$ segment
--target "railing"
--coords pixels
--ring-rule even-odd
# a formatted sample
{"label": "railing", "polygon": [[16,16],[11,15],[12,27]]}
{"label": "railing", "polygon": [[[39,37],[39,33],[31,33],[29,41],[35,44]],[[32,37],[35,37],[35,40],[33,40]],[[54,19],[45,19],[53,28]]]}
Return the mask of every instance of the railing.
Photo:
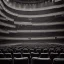
{"label": "railing", "polygon": [[1,35],[0,39],[4,40],[2,39],[7,40],[52,40],[59,39],[63,38],[64,40],[64,36],[56,36],[56,38],[54,37],[31,37],[25,38],[27,37],[23,38],[18,37],[20,38],[16,37],[2,37]]}
{"label": "railing", "polygon": [[0,29],[0,32],[9,33],[42,33],[55,32],[64,32],[64,29],[54,29],[42,30],[4,30]]}
{"label": "railing", "polygon": [[0,26],[6,26],[4,27],[8,26],[6,27],[16,28],[14,25],[8,24],[0,21]]}

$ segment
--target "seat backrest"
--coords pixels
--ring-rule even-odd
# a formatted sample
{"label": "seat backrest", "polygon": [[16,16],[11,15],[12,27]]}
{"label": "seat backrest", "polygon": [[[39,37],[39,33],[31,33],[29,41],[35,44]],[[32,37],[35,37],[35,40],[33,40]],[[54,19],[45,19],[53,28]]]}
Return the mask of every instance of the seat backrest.
{"label": "seat backrest", "polygon": [[54,58],[53,60],[53,64],[64,64],[64,58]]}
{"label": "seat backrest", "polygon": [[4,58],[4,54],[2,53],[0,53],[0,58]]}
{"label": "seat backrest", "polygon": [[45,53],[48,53],[49,52],[47,48],[43,49],[44,54]]}
{"label": "seat backrest", "polygon": [[12,64],[12,58],[0,58],[0,64]]}
{"label": "seat backrest", "polygon": [[43,58],[33,57],[31,63],[34,64],[52,64],[52,62],[50,58]]}
{"label": "seat backrest", "polygon": [[7,58],[12,58],[12,57],[11,53],[4,53],[4,56]]}
{"label": "seat backrest", "polygon": [[23,57],[27,57],[30,58],[30,53],[23,53],[22,55]]}
{"label": "seat backrest", "polygon": [[31,53],[31,57],[39,57],[39,53]]}
{"label": "seat backrest", "polygon": [[27,49],[23,49],[23,53],[28,53],[30,51]]}
{"label": "seat backrest", "polygon": [[14,64],[29,64],[29,62],[28,57],[25,57],[21,58],[14,58]]}
{"label": "seat backrest", "polygon": [[49,54],[47,53],[41,53],[40,56],[42,58],[48,58]]}
{"label": "seat backrest", "polygon": [[38,53],[41,53],[41,49],[36,49],[37,54]]}
{"label": "seat backrest", "polygon": [[64,53],[60,53],[60,58],[64,58]]}
{"label": "seat backrest", "polygon": [[13,53],[13,56],[17,58],[21,58],[21,53]]}
{"label": "seat backrest", "polygon": [[53,59],[58,57],[60,55],[57,53],[50,53],[50,58]]}

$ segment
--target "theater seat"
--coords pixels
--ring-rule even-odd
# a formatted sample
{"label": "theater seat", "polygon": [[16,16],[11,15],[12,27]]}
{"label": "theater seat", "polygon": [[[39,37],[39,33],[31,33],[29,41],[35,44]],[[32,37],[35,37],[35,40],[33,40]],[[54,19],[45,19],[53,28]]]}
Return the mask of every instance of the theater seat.
{"label": "theater seat", "polygon": [[53,59],[58,57],[60,55],[57,53],[50,53],[50,57],[53,61]]}
{"label": "theater seat", "polygon": [[43,50],[44,53],[48,53],[48,49],[46,48],[44,49]]}
{"label": "theater seat", "polygon": [[64,53],[60,53],[60,58],[64,58]]}
{"label": "theater seat", "polygon": [[41,53],[41,49],[36,49],[36,52]]}
{"label": "theater seat", "polygon": [[47,53],[41,53],[40,57],[43,58],[48,58],[49,54]]}
{"label": "theater seat", "polygon": [[33,56],[32,61],[31,63],[34,64],[52,64],[51,59],[49,58],[43,58],[34,57]]}
{"label": "theater seat", "polygon": [[0,53],[0,58],[4,58],[4,54],[2,53]]}
{"label": "theater seat", "polygon": [[12,58],[0,58],[0,64],[12,64]]}
{"label": "theater seat", "polygon": [[14,58],[14,64],[29,64],[29,62],[28,57],[25,57],[21,58]]}
{"label": "theater seat", "polygon": [[28,53],[30,51],[27,49],[23,49],[24,54],[25,53]]}
{"label": "theater seat", "polygon": [[34,49],[30,49],[30,53],[33,52],[35,52]]}
{"label": "theater seat", "polygon": [[11,53],[6,53],[3,55],[7,58],[12,58],[12,57]]}
{"label": "theater seat", "polygon": [[23,53],[22,56],[24,57],[28,57],[30,60],[30,53]]}
{"label": "theater seat", "polygon": [[64,58],[54,58],[53,63],[54,64],[64,64]]}
{"label": "theater seat", "polygon": [[21,58],[21,53],[13,53],[13,56],[17,58]]}
{"label": "theater seat", "polygon": [[31,57],[39,57],[39,53],[31,53]]}

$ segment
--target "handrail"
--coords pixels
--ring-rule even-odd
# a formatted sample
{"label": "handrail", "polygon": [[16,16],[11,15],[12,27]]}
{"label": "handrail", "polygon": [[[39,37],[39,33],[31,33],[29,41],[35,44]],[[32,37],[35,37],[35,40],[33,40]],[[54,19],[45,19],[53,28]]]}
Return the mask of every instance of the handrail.
{"label": "handrail", "polygon": [[55,39],[55,37],[32,37],[30,38],[31,37],[26,38],[28,37],[21,38],[17,37],[2,37],[1,35],[0,39],[11,40],[46,40]]}
{"label": "handrail", "polygon": [[[0,39],[11,40],[49,40],[62,39],[63,38],[64,40],[64,36],[60,36],[50,37],[26,37],[22,38],[18,37],[6,37],[0,36]],[[56,38],[55,39],[55,37],[56,37]]]}
{"label": "handrail", "polygon": [[64,32],[64,29],[48,29],[46,30],[8,30],[9,33],[38,33],[49,32]]}
{"label": "handrail", "polygon": [[41,22],[43,23],[38,23],[26,22],[19,22],[15,21],[17,22],[14,21],[14,24],[21,25],[27,25],[38,26],[43,26],[54,25],[60,25],[58,24],[63,25],[64,23],[64,22],[60,21],[61,22],[49,22],[45,23]]}
{"label": "handrail", "polygon": [[4,30],[0,29],[0,33],[3,33],[8,34],[10,33],[6,30]]}
{"label": "handrail", "polygon": [[9,27],[14,28],[16,28],[16,26],[9,24],[2,22],[0,22],[0,25]]}
{"label": "handrail", "polygon": [[14,19],[10,18],[4,14],[0,11],[0,16],[1,14],[4,18],[5,16],[5,19],[12,21],[14,21]]}
{"label": "handrail", "polygon": [[6,18],[2,17],[0,17],[1,20],[8,20]]}
{"label": "handrail", "polygon": [[0,29],[0,32],[3,33],[43,33],[56,32],[64,32],[64,29],[55,29],[51,30],[53,29],[43,30],[4,30]]}

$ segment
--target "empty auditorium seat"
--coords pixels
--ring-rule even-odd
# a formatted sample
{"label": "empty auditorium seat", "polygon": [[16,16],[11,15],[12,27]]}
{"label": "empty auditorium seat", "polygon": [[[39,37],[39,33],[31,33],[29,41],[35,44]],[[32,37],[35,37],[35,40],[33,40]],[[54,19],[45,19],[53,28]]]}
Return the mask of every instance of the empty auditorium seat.
{"label": "empty auditorium seat", "polygon": [[40,56],[42,58],[48,58],[49,54],[50,53],[41,53]]}
{"label": "empty auditorium seat", "polygon": [[24,49],[23,50],[24,53],[28,53],[30,51],[26,48]]}
{"label": "empty auditorium seat", "polygon": [[31,63],[34,64],[52,64],[51,59],[49,58],[43,58],[34,57],[33,56],[32,61]]}
{"label": "empty auditorium seat", "polygon": [[44,53],[48,53],[48,49],[46,48],[44,49],[43,50]]}
{"label": "empty auditorium seat", "polygon": [[22,57],[28,57],[29,61],[29,64],[31,64],[31,54],[29,53],[22,53]]}
{"label": "empty auditorium seat", "polygon": [[8,58],[12,58],[12,54],[10,53],[4,53],[4,57]]}
{"label": "empty auditorium seat", "polygon": [[53,59],[59,57],[59,54],[57,53],[50,53],[50,57],[53,61]]}
{"label": "empty auditorium seat", "polygon": [[21,53],[21,49],[15,49],[15,53]]}
{"label": "empty auditorium seat", "polygon": [[22,53],[23,58],[24,57],[28,57],[30,60],[30,53]]}
{"label": "empty auditorium seat", "polygon": [[39,53],[36,53],[32,52],[31,55],[31,57],[39,57]]}
{"label": "empty auditorium seat", "polygon": [[54,52],[53,53],[55,52],[54,48],[50,48],[49,50],[49,54],[50,53]]}
{"label": "empty auditorium seat", "polygon": [[4,54],[2,53],[0,53],[0,58],[4,58]]}
{"label": "empty auditorium seat", "polygon": [[12,58],[0,58],[0,64],[12,64]]}
{"label": "empty auditorium seat", "polygon": [[59,49],[58,47],[56,50],[57,53],[60,53],[61,51],[60,47]]}
{"label": "empty auditorium seat", "polygon": [[41,53],[41,49],[36,49],[36,52]]}
{"label": "empty auditorium seat", "polygon": [[34,49],[30,49],[30,53],[33,52],[35,52]]}
{"label": "empty auditorium seat", "polygon": [[54,64],[64,64],[64,58],[54,58],[53,63]]}
{"label": "empty auditorium seat", "polygon": [[22,57],[24,58],[14,58],[14,64],[19,64],[17,63],[22,64],[29,64],[29,61],[27,57]]}
{"label": "empty auditorium seat", "polygon": [[8,49],[8,53],[13,53],[13,49]]}
{"label": "empty auditorium seat", "polygon": [[7,49],[3,49],[2,52],[4,53],[8,53],[8,50]]}
{"label": "empty auditorium seat", "polygon": [[64,53],[60,53],[60,58],[64,58]]}
{"label": "empty auditorium seat", "polygon": [[13,53],[13,56],[17,58],[21,58],[21,53]]}

